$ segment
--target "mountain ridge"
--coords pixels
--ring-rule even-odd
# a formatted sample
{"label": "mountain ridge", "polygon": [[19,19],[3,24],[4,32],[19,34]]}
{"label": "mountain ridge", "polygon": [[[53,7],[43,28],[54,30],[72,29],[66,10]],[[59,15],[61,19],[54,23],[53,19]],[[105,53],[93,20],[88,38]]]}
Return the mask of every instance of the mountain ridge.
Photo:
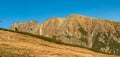
{"label": "mountain ridge", "polygon": [[65,19],[64,19],[61,21],[57,20],[60,18],[52,18],[49,20],[41,24],[35,22],[31,23],[23,23],[17,24],[16,22],[14,26],[13,24],[10,29],[12,30],[16,30],[17,29],[18,31],[27,32],[34,33],[32,34],[42,35],[55,38],[56,40],[64,42],[64,43],[73,44],[79,45],[84,47],[93,49],[97,51],[113,54],[120,55],[120,47],[119,49],[120,43],[120,23],[118,22],[111,21],[107,20],[102,20],[97,18],[93,18],[85,16],[73,14],[71,15],[70,15]]}

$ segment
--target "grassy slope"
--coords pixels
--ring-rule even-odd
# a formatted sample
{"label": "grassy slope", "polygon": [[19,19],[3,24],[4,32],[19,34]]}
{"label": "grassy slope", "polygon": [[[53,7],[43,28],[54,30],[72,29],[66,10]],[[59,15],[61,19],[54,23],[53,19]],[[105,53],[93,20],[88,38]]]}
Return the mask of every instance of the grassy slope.
{"label": "grassy slope", "polygon": [[[87,49],[75,47],[73,47],[71,46],[75,46],[77,45],[65,46],[70,44],[64,44],[66,43],[59,42],[54,39],[42,36],[30,34],[31,33],[25,33],[21,32],[13,33],[15,31],[11,31],[10,33],[10,30],[2,29],[0,31],[0,56],[7,57],[22,57],[20,56],[25,57],[29,57],[27,56],[32,57],[36,56],[41,57],[50,57],[54,56],[57,57],[67,57],[65,56],[70,57],[70,56],[74,57],[78,57],[82,56],[89,57],[102,57],[100,56],[105,57],[118,57],[113,55],[108,55],[94,52]],[[63,44],[65,45],[60,45]],[[45,41],[46,40],[48,41]]]}

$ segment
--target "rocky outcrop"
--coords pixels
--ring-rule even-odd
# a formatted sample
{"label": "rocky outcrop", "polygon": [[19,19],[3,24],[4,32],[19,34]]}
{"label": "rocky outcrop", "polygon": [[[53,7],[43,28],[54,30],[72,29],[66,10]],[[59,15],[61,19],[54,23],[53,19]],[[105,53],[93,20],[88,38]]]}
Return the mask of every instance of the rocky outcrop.
{"label": "rocky outcrop", "polygon": [[29,32],[35,34],[47,36],[55,38],[56,40],[71,44],[79,45],[85,47],[92,49],[96,51],[98,51],[108,53],[120,55],[120,47],[119,49],[120,45],[120,24],[119,22],[115,22],[111,21],[98,19],[96,18],[92,18],[84,16],[78,15],[71,15],[66,18],[59,18],[53,17],[49,20],[41,24],[36,23],[38,22],[33,21],[20,23],[21,22],[13,24],[10,29],[12,30],[16,30],[24,32]]}
{"label": "rocky outcrop", "polygon": [[62,25],[65,19],[64,18],[60,18],[52,17],[51,19],[47,21],[42,24],[42,34],[46,36],[50,36],[51,37],[56,36],[57,32],[58,34],[59,29]]}
{"label": "rocky outcrop", "polygon": [[32,20],[28,22],[22,22],[24,23],[18,22],[16,23],[11,26],[10,29],[15,30],[26,32],[34,33],[35,28],[38,26],[38,23],[35,21]]}

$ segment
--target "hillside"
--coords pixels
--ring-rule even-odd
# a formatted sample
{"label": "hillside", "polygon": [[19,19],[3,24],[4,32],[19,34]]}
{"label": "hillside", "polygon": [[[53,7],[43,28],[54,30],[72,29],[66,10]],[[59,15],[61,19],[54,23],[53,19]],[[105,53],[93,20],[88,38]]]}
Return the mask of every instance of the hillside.
{"label": "hillside", "polygon": [[87,49],[76,47],[69,46],[58,44],[54,44],[56,43],[46,41],[41,38],[32,37],[32,36],[19,33],[13,32],[8,31],[0,30],[0,57],[102,57],[100,56],[105,57],[120,57],[118,56],[112,55],[108,55],[94,52]]}
{"label": "hillside", "polygon": [[103,20],[96,18],[86,17],[86,16],[71,14],[73,15],[71,15],[66,18],[59,18],[53,17],[47,21],[42,23],[43,24],[36,23],[38,22],[31,20],[33,21],[26,22],[20,23],[22,22],[18,22],[14,24],[9,28],[12,30],[26,32],[32,33],[38,35],[42,35],[54,38],[58,41],[59,41],[70,44],[78,45],[84,47],[89,48],[95,51],[100,52],[111,54],[120,55],[120,23],[118,22],[111,21],[107,20]]}

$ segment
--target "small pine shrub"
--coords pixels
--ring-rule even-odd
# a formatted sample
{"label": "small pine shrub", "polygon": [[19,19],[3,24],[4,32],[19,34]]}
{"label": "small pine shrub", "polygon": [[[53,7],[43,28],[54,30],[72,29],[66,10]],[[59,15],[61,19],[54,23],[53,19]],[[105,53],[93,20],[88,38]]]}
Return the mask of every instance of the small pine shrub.
{"label": "small pine shrub", "polygon": [[83,35],[87,35],[88,34],[87,31],[86,31],[81,27],[80,26],[79,30]]}

